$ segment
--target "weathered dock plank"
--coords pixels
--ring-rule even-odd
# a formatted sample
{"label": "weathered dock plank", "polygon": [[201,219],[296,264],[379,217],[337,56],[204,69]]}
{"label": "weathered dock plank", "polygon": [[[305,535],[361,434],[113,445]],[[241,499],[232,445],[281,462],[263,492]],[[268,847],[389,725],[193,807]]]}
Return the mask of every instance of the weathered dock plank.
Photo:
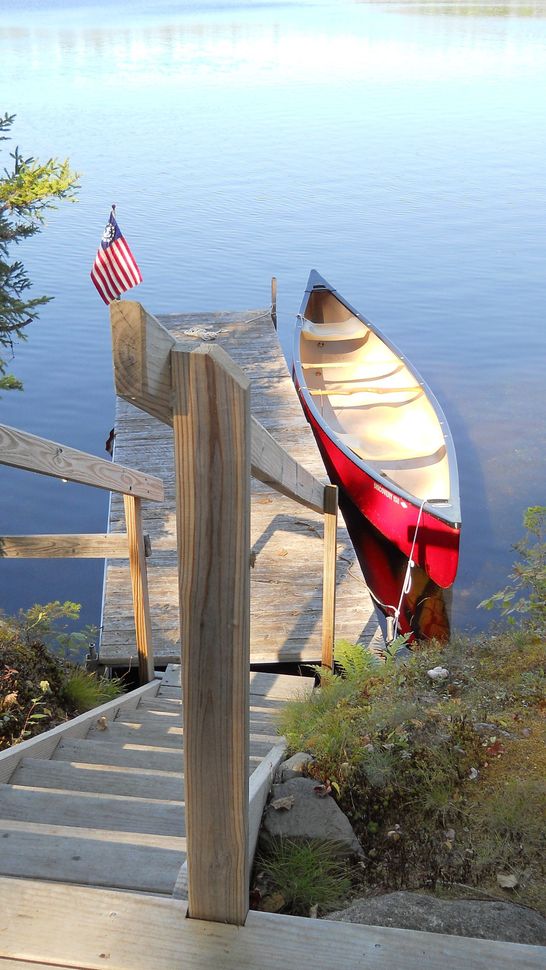
{"label": "weathered dock plank", "polygon": [[314,970],[329,970],[333,965],[348,970],[447,970],[543,970],[544,948],[534,946],[383,927],[361,925],[256,912],[250,912],[244,928],[186,918],[186,905],[182,900],[74,886],[54,885],[35,880],[20,880],[15,894],[12,880],[0,879],[0,907],[3,917],[3,932],[0,938],[0,958],[42,962],[48,966],[119,970],[172,970],[176,967],[198,970],[220,967],[224,970],[296,970],[312,960]]}
{"label": "weathered dock plank", "polygon": [[[321,656],[323,517],[253,479],[251,503],[251,663],[318,662]],[[213,338],[227,351],[251,379],[251,412],[291,455],[321,481],[327,478],[312,434],[301,410],[269,312],[250,311],[241,313],[163,315],[160,320],[176,339],[198,343]],[[144,530],[151,536],[152,552],[148,565],[154,659],[157,666],[180,661],[177,579],[175,553],[175,491],[172,429],[120,399],[116,399],[116,460],[164,480],[165,501],[143,507]],[[346,530],[340,521],[338,540],[336,637],[380,644],[381,636],[371,599],[365,586]],[[128,565],[111,559],[107,561],[100,659],[107,666],[135,664],[137,656]],[[113,495],[108,530],[115,533],[126,530],[122,499]]]}

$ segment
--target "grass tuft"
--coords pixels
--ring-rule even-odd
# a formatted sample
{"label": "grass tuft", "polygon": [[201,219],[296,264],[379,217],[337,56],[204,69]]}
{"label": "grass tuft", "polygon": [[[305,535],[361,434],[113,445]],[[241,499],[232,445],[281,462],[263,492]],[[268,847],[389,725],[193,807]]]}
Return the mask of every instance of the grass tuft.
{"label": "grass tuft", "polygon": [[296,915],[307,916],[315,906],[315,913],[324,913],[334,909],[343,903],[351,889],[351,880],[347,864],[339,858],[339,853],[335,844],[318,840],[295,841],[287,839],[280,839],[274,841],[266,853],[262,853],[255,864],[260,872],[261,885],[266,887],[265,899],[277,896],[281,908]]}
{"label": "grass tuft", "polygon": [[108,679],[104,677],[98,677],[94,674],[74,667],[67,675],[62,691],[63,700],[68,708],[72,708],[81,714],[118,697],[125,690],[121,679],[117,678]]}

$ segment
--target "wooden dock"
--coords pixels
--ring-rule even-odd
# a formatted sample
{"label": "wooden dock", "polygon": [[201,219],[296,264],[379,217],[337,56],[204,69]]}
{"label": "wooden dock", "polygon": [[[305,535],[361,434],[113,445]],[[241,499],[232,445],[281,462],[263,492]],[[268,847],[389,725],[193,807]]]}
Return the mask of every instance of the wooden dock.
{"label": "wooden dock", "polygon": [[[253,478],[251,501],[251,538],[253,567],[251,571],[251,664],[308,662],[313,664],[321,660],[322,574],[322,516],[297,504]],[[324,468],[312,433],[304,417],[277,336],[269,309],[236,313],[180,314],[159,317],[161,324],[184,345],[213,341],[225,349],[251,380],[251,412],[289,454],[322,481],[326,480]],[[144,530],[151,537],[152,555],[148,560],[148,570],[154,658],[156,667],[179,661],[180,655],[175,527],[175,502],[173,432],[168,426],[117,397],[115,461],[160,477],[165,484],[165,501],[144,508]],[[343,522],[339,522],[336,601],[336,637],[379,647],[383,641],[376,614]],[[110,560],[106,567],[100,662],[107,666],[121,667],[136,663],[137,652],[128,565]],[[122,497],[112,495],[108,530],[113,533],[126,529]]]}

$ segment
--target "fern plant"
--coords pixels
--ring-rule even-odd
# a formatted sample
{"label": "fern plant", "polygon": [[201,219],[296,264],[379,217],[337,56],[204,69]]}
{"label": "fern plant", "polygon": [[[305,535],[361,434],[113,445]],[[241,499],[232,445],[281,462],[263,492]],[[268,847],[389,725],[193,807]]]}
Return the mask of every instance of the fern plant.
{"label": "fern plant", "polygon": [[359,686],[370,675],[377,672],[380,661],[360,644],[354,644],[345,639],[336,642],[335,649],[336,664],[340,668],[345,679],[353,685]]}

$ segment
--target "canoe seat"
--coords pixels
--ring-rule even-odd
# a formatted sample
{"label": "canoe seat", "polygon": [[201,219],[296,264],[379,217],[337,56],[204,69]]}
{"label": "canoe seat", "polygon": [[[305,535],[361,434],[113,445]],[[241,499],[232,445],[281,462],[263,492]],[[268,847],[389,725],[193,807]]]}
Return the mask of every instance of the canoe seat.
{"label": "canoe seat", "polygon": [[[343,359],[341,360],[335,359],[324,360],[321,358],[316,361],[301,361],[302,370],[322,370],[342,368],[348,368],[355,370],[355,362],[354,358],[347,360]],[[375,359],[371,362],[374,366],[382,371],[386,367],[391,367],[392,369],[389,374],[399,371],[404,365],[399,362],[395,357],[380,359]],[[371,379],[376,379],[376,374],[368,378]]]}
{"label": "canoe seat", "polygon": [[343,321],[337,322],[316,323],[303,317],[302,334],[303,338],[307,340],[318,341],[332,341],[362,339],[369,333],[369,329],[354,315]]}
{"label": "canoe seat", "polygon": [[338,384],[331,382],[324,388],[309,388],[309,391],[312,396],[346,396],[361,393],[370,393],[378,395],[421,392],[423,390],[421,386],[416,385],[400,387],[394,386],[372,386],[365,384],[350,384],[342,383]]}
{"label": "canoe seat", "polygon": [[364,441],[355,435],[338,433],[338,437],[343,444],[351,450],[364,461],[386,463],[397,463],[405,461],[417,461],[419,457],[414,449],[409,448],[400,442],[386,439],[379,437],[374,440],[369,440]]}

